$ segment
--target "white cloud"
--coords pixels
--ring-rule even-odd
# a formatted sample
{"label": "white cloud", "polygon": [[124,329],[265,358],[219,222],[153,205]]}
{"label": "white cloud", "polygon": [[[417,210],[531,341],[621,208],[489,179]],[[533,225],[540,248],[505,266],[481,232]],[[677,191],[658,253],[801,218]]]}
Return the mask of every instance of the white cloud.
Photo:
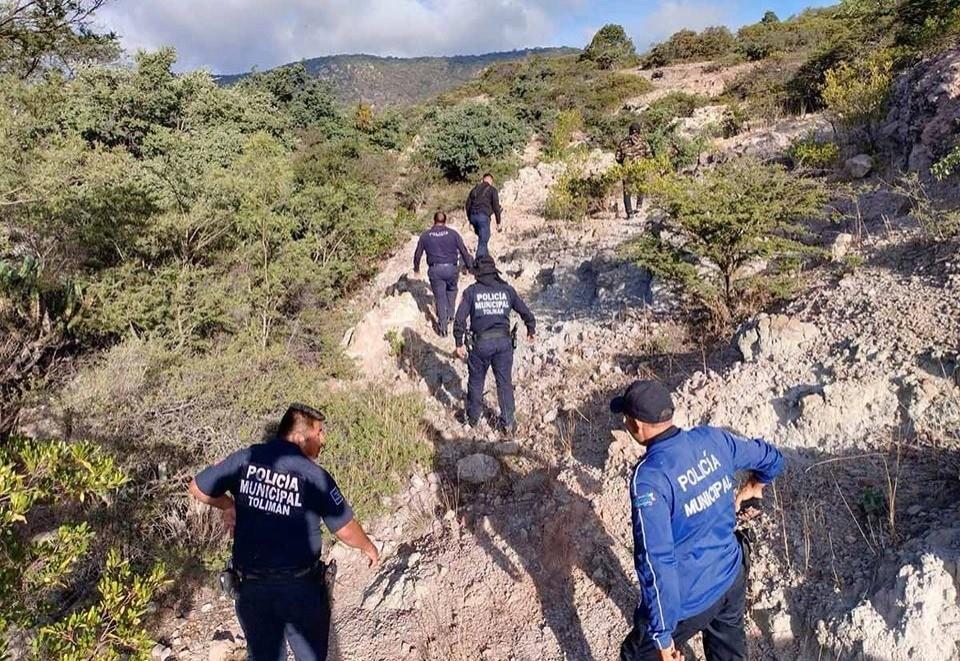
{"label": "white cloud", "polygon": [[633,37],[638,48],[643,48],[647,45],[661,41],[680,29],[701,30],[708,26],[730,25],[736,22],[737,2],[709,2],[698,0],[661,0],[633,32]]}
{"label": "white cloud", "polygon": [[555,16],[570,8],[584,3],[580,0],[366,0],[119,0],[100,11],[99,23],[121,35],[121,42],[128,51],[171,45],[178,49],[180,69],[205,67],[221,73],[243,72],[255,66],[262,69],[320,55],[342,53],[365,53],[400,56],[472,54],[553,43]]}

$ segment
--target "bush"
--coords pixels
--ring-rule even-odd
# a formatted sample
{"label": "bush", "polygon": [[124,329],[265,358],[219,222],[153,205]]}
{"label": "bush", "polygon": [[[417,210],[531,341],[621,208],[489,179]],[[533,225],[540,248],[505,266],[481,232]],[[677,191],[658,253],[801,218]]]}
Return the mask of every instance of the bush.
{"label": "bush", "polygon": [[563,156],[570,144],[574,135],[583,128],[583,119],[581,113],[577,110],[566,110],[558,113],[550,134],[550,138],[545,150],[545,155],[549,158],[555,159]]}
{"label": "bush", "polygon": [[791,143],[788,153],[796,167],[821,169],[834,167],[839,162],[840,150],[836,142],[822,142],[811,136],[803,138],[798,138]]}
{"label": "bush", "polygon": [[[0,556],[0,656],[6,656],[4,648],[10,626],[39,631],[34,641],[35,657],[74,660],[97,658],[120,658],[129,654],[145,656],[153,645],[143,628],[148,605],[165,582],[163,566],[158,564],[146,575],[138,575],[116,551],[109,552],[98,586],[99,596],[90,606],[89,586],[75,576],[75,568],[89,556],[95,535],[88,522],[68,523],[56,519],[71,511],[69,500],[78,502],[93,510],[93,500],[105,498],[128,481],[112,459],[90,443],[45,442],[11,438],[0,449],[0,536],[3,552]],[[45,525],[46,533],[38,536],[33,514]],[[69,589],[73,608],[64,605],[63,592]]]}
{"label": "bush", "polygon": [[[659,178],[653,192],[654,202],[668,214],[664,226],[674,238],[668,240],[648,235],[626,246],[624,253],[662,277],[678,281],[703,304],[709,307],[722,306],[728,318],[735,312],[735,303],[741,289],[738,273],[751,260],[765,258],[775,263],[801,259],[812,251],[797,239],[803,235],[801,228],[794,223],[798,218],[819,215],[827,197],[818,183],[794,178],[778,166],[768,166],[746,159],[726,163],[696,179],[674,176]],[[698,268],[697,261],[707,266],[706,270]]]}
{"label": "bush", "polygon": [[622,26],[613,24],[607,24],[596,33],[588,46],[580,56],[581,60],[590,61],[596,64],[598,68],[607,70],[619,67],[626,67],[635,65],[637,58],[633,42],[626,34]]}
{"label": "bush", "polygon": [[788,111],[789,96],[788,85],[795,72],[794,66],[782,60],[772,59],[739,74],[728,86],[724,95],[727,100],[738,103],[753,116],[773,120]]}
{"label": "bush", "polygon": [[934,164],[931,168],[931,173],[937,180],[941,181],[960,170],[960,144],[948,154]]}
{"label": "bush", "polygon": [[841,124],[850,127],[863,125],[872,126],[882,115],[885,109],[893,77],[893,54],[886,50],[877,50],[863,61],[851,63],[843,62],[826,72],[822,95],[827,108]]}
{"label": "bush", "polygon": [[455,107],[442,113],[437,119],[424,143],[425,153],[449,180],[461,181],[477,173],[486,160],[506,157],[521,147],[525,138],[525,128],[512,116],[483,103],[470,103]]}
{"label": "bush", "polygon": [[643,59],[642,66],[646,68],[665,66],[675,62],[707,60],[725,56],[732,53],[736,47],[736,42],[731,32],[725,27],[707,27],[699,34],[690,30],[682,30],[675,33],[666,41],[656,45],[650,51]]}

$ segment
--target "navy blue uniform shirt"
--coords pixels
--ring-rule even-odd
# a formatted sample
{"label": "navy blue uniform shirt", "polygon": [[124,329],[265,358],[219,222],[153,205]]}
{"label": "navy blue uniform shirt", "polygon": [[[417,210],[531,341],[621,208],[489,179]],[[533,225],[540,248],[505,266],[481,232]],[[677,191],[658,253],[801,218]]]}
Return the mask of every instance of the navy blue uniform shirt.
{"label": "navy blue uniform shirt", "polygon": [[472,268],[473,261],[459,233],[443,224],[436,224],[421,234],[414,255],[414,271],[419,271],[422,254],[426,252],[428,266],[433,266],[439,264],[447,264],[458,265],[458,253],[462,258],[467,268]]}
{"label": "navy blue uniform shirt", "polygon": [[321,520],[333,534],[353,519],[353,512],[330,475],[302,453],[295,444],[276,438],[266,443],[254,445],[235,452],[219,463],[205,469],[195,477],[196,484],[203,493],[214,498],[230,493],[236,502],[236,524],[233,551],[234,566],[243,572],[288,569],[305,569],[314,565],[321,552]]}
{"label": "navy blue uniform shirt", "polygon": [[455,316],[453,329],[456,346],[462,346],[464,335],[467,330],[466,321],[470,318],[470,329],[474,334],[497,329],[510,332],[510,313],[514,310],[518,312],[525,324],[529,335],[535,334],[536,323],[534,315],[512,287],[501,281],[486,283],[477,281],[465,290]]}
{"label": "navy blue uniform shirt", "polygon": [[465,208],[468,218],[474,214],[482,214],[490,217],[495,216],[497,223],[501,223],[501,218],[502,210],[499,199],[498,190],[492,185],[486,182],[482,182],[471,190],[468,196]]}
{"label": "navy blue uniform shirt", "polygon": [[735,499],[735,471],[752,470],[758,480],[766,485],[783,470],[783,457],[775,447],[759,439],[744,439],[722,429],[703,426],[685,430],[672,428],[652,440],[643,459],[635,467],[630,485],[635,566],[641,589],[641,608],[648,617],[650,635],[660,650],[672,645],[672,634],[678,622],[703,612],[724,595],[736,579],[741,569],[741,550],[734,533],[736,524]]}

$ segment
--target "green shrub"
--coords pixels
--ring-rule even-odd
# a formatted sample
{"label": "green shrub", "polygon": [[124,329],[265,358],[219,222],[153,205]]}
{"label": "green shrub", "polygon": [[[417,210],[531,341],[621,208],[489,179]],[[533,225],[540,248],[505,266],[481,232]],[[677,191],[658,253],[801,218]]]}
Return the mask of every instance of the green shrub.
{"label": "green shrub", "polygon": [[752,116],[767,119],[774,119],[788,111],[789,98],[788,85],[796,70],[795,65],[780,59],[772,58],[751,69],[741,72],[728,86],[724,95],[726,100],[738,103]]}
{"label": "green shrub", "polygon": [[842,62],[825,73],[825,79],[822,95],[827,108],[841,124],[849,127],[863,125],[871,125],[877,121],[885,110],[893,76],[893,54],[886,50],[878,50],[862,61],[852,63]]}
{"label": "green shrub", "polygon": [[651,68],[664,66],[677,62],[707,60],[725,56],[732,53],[736,46],[736,42],[731,32],[725,27],[708,27],[698,34],[691,30],[682,30],[673,34],[666,41],[656,45],[643,57],[642,64],[643,68]]}
{"label": "green shrub", "polygon": [[512,116],[487,104],[479,103],[470,103],[457,106],[444,112],[438,117],[424,144],[425,152],[436,166],[449,180],[463,180],[477,173],[485,161],[508,156],[522,146],[525,136],[524,127]]}
{"label": "green shrub", "polygon": [[[42,536],[29,526],[31,514],[44,507],[45,525],[50,525],[50,514],[71,511],[70,501],[84,505],[86,510],[94,509],[93,500],[104,499],[128,481],[113,460],[92,444],[10,439],[0,449],[0,536],[3,552],[0,556],[0,656],[5,656],[5,646],[9,626],[38,631],[34,643],[35,658],[79,660],[94,658],[121,658],[126,655],[146,656],[153,644],[143,628],[148,604],[164,584],[165,568],[158,564],[146,575],[137,575],[115,550],[109,553],[98,584],[99,598],[89,605],[89,589],[75,574],[75,568],[88,557],[95,535],[88,522],[62,523]],[[65,606],[62,596],[64,590],[72,591],[73,608]]]}
{"label": "green shrub", "polygon": [[941,181],[960,170],[960,144],[931,167],[931,174],[937,179]]}
{"label": "green shrub", "polygon": [[[654,203],[666,212],[665,226],[676,239],[669,242],[648,234],[624,247],[625,254],[661,276],[679,282],[707,307],[722,305],[728,320],[734,312],[737,298],[742,291],[737,272],[755,258],[765,258],[775,263],[802,259],[813,251],[797,239],[804,234],[795,222],[798,218],[820,214],[827,197],[818,182],[794,178],[778,166],[768,166],[746,159],[726,163],[696,179],[674,176],[659,177],[653,191]],[[710,267],[705,271],[696,267],[698,261]]]}
{"label": "green shrub", "polygon": [[633,42],[626,34],[622,26],[609,23],[599,30],[594,36],[590,43],[580,56],[581,60],[593,62],[598,68],[607,70],[619,67],[627,67],[632,66],[636,63],[637,57]]}
{"label": "green shrub", "polygon": [[791,143],[788,154],[797,167],[822,169],[834,167],[838,163],[841,151],[835,142],[821,141],[812,136],[796,139]]}
{"label": "green shrub", "polygon": [[583,128],[583,119],[581,113],[577,110],[566,110],[558,113],[557,117],[550,132],[550,138],[545,150],[547,158],[560,158],[564,155],[572,140],[574,135]]}

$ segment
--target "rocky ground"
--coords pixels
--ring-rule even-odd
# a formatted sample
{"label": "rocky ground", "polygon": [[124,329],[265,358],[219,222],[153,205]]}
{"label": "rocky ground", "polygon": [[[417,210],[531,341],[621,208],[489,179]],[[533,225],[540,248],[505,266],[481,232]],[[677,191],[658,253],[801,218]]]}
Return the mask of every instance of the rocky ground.
{"label": "rocky ground", "polygon": [[[774,441],[788,456],[788,470],[769,495],[766,515],[755,524],[756,558],[750,581],[749,637],[754,659],[960,659],[960,612],[957,595],[960,568],[960,372],[960,257],[955,244],[932,244],[884,193],[864,193],[858,226],[821,228],[823,246],[832,248],[837,261],[820,267],[806,292],[786,308],[751,320],[728,344],[709,350],[696,342],[674,291],[616,256],[618,246],[646,228],[646,213],[626,222],[613,210],[577,225],[549,223],[539,214],[547,189],[560,173],[557,165],[540,163],[502,187],[507,231],[493,236],[491,251],[537,315],[540,330],[535,344],[520,346],[515,365],[520,430],[514,438],[502,438],[486,425],[472,432],[457,421],[465,395],[465,365],[453,356],[453,341],[432,332],[429,285],[410,276],[413,241],[399,251],[356,302],[361,320],[343,341],[367,378],[422,392],[429,403],[426,423],[435,457],[387,506],[387,514],[371,524],[372,534],[384,547],[384,563],[373,572],[350,550],[335,546],[335,659],[392,660],[464,659],[580,661],[615,658],[636,598],[625,481],[638,452],[606,409],[610,395],[637,376],[660,378],[677,389],[677,404],[683,424],[717,424]],[[230,604],[210,590],[168,614],[156,658],[239,659],[242,642]],[[778,129],[755,130],[736,143],[779,144]],[[453,215],[450,223],[476,245],[463,216]],[[590,166],[604,168],[611,155],[594,153]],[[492,412],[496,401],[491,377],[486,396]]]}

